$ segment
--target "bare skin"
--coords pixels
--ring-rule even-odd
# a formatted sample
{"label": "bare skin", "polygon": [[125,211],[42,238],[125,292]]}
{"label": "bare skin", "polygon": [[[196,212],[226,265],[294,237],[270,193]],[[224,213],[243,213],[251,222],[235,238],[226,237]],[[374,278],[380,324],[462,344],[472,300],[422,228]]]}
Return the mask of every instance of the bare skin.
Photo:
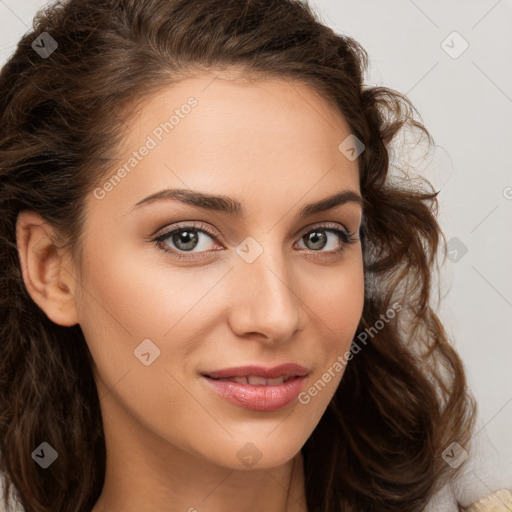
{"label": "bare skin", "polygon": [[[296,401],[274,411],[256,411],[234,404],[214,393],[200,373],[255,363],[269,368],[290,361],[308,368],[304,389],[308,391],[349,348],[362,313],[364,292],[363,262],[360,241],[348,244],[328,226],[358,234],[363,209],[355,200],[302,218],[295,218],[303,207],[345,190],[360,194],[357,162],[346,158],[337,146],[351,133],[347,124],[329,103],[304,84],[280,79],[262,79],[253,84],[244,83],[225,73],[214,79],[209,75],[188,79],[153,96],[132,120],[121,154],[107,179],[141,147],[155,128],[194,95],[198,104],[159,142],[132,170],[104,194],[88,195],[83,268],[74,267],[69,253],[52,245],[53,228],[34,212],[23,212],[18,216],[17,233],[21,265],[27,290],[52,321],[61,325],[80,325],[95,362],[94,372],[100,398],[107,450],[107,468],[104,489],[92,512],[191,511],[306,512],[302,448],[323,415],[344,373],[339,370],[307,404]],[[167,198],[135,207],[140,200],[165,188],[187,189],[234,198],[245,208],[245,217],[210,211]],[[158,247],[153,240],[165,230],[177,226],[197,229],[198,243],[179,246],[170,234]],[[143,340],[149,340],[161,353],[146,366],[134,353]],[[235,249],[250,236],[249,254],[261,247],[262,252],[249,264]],[[306,236],[311,231],[325,235],[325,244]],[[243,447],[257,462],[249,464],[241,455]]]}

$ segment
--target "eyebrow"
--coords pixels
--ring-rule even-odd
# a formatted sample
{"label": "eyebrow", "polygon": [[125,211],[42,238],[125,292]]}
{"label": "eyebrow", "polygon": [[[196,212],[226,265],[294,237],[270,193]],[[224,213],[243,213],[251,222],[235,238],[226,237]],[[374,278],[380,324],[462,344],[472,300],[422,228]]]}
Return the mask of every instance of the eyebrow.
{"label": "eyebrow", "polygon": [[[149,204],[162,200],[176,200],[185,204],[238,217],[245,217],[245,210],[242,204],[238,200],[222,195],[218,196],[187,189],[164,189],[146,197],[135,204],[131,211],[145,205]],[[363,203],[363,199],[357,192],[350,190],[342,190],[342,191],[318,201],[305,205],[295,217],[298,219],[318,213],[323,212],[348,203],[354,203],[358,204],[362,207]]]}

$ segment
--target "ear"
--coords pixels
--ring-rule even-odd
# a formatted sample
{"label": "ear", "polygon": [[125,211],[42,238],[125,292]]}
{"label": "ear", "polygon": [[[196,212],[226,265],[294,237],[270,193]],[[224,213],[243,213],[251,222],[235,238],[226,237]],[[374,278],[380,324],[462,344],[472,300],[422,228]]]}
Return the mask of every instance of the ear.
{"label": "ear", "polygon": [[49,224],[37,213],[28,211],[19,212],[16,224],[16,233],[19,258],[24,282],[28,292],[34,301],[54,323],[64,326],[71,326],[78,323],[78,318],[74,294],[77,284],[73,270],[69,265],[65,265],[67,259],[61,249],[58,249],[54,243],[53,231]]}

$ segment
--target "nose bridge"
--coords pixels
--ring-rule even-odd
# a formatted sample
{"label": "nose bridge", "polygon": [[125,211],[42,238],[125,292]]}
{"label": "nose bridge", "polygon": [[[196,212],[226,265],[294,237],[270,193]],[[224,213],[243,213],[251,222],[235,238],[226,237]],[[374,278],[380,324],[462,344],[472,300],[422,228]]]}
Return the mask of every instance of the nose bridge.
{"label": "nose bridge", "polygon": [[237,247],[238,256],[235,260],[232,278],[232,286],[236,288],[232,295],[235,299],[232,305],[230,322],[233,329],[237,334],[242,335],[249,333],[260,333],[275,342],[290,337],[296,330],[301,328],[301,312],[302,305],[296,284],[293,280],[290,263],[283,252],[281,244],[276,243],[272,244],[269,236],[263,244],[250,237]]}

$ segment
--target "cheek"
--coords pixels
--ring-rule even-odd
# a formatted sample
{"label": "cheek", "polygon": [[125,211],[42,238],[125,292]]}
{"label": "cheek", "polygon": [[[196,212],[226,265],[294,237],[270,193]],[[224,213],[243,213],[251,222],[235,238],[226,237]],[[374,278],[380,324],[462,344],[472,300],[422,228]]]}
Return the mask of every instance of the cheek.
{"label": "cheek", "polygon": [[312,281],[308,281],[310,288],[307,302],[311,321],[321,334],[314,336],[320,350],[315,350],[315,359],[318,364],[304,391],[299,398],[299,403],[308,410],[308,416],[312,429],[316,425],[335,392],[342,378],[347,364],[351,346],[361,317],[364,305],[364,276],[363,265],[355,258],[334,276],[318,281],[315,286]]}
{"label": "cheek", "polygon": [[123,246],[121,241],[109,245],[108,251],[90,251],[83,286],[85,291],[81,314],[85,322],[96,328],[117,332],[119,337],[135,342],[147,338],[161,339],[183,323],[191,323],[195,317],[196,311],[201,309],[201,300],[228,268],[221,265],[213,269],[187,268],[173,267],[156,248],[149,247],[143,250],[134,250],[133,246]]}
{"label": "cheek", "polygon": [[[198,418],[206,421],[204,410],[184,391],[182,373],[186,373],[190,353],[194,351],[201,340],[200,329],[206,318],[204,307],[208,300],[202,300],[226,271],[224,265],[211,272],[195,272],[181,268],[171,272],[164,259],[154,260],[135,251],[130,252],[113,248],[109,251],[90,251],[80,299],[80,324],[96,367],[95,372],[99,395],[108,405],[104,410],[105,415],[122,405],[123,414],[128,410],[143,423],[148,421],[153,429],[158,425],[162,432],[179,438],[185,432],[196,432]],[[176,422],[175,411],[181,411],[180,421]]]}
{"label": "cheek", "polygon": [[[172,267],[166,259],[154,249],[138,251],[124,245],[122,240],[113,241],[105,237],[104,245],[98,240],[91,244],[84,262],[84,274],[78,308],[80,317],[80,324],[102,381],[109,388],[130,373],[126,380],[138,380],[149,387],[170,379],[163,371],[163,367],[179,367],[181,372],[189,363],[189,356],[201,340],[201,336],[206,337],[211,326],[206,324],[212,316],[212,303],[208,293],[215,290],[215,285],[230,268],[225,265],[212,266],[208,269]],[[152,362],[148,366],[144,366],[144,358]]]}
{"label": "cheek", "polygon": [[336,273],[326,273],[324,277],[317,281],[308,279],[307,305],[311,312],[311,320],[318,323],[320,328],[323,328],[324,335],[322,339],[326,344],[325,348],[331,351],[347,350],[358,326],[362,314],[364,303],[364,277],[363,266],[357,257],[349,262]]}

